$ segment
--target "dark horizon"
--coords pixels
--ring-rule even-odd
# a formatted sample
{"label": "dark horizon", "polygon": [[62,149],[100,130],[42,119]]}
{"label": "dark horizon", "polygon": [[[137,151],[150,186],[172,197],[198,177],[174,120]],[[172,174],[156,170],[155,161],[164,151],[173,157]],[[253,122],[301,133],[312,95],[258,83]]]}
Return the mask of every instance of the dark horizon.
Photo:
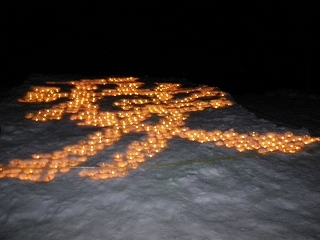
{"label": "dark horizon", "polygon": [[105,76],[116,75],[127,76],[172,77],[183,78],[191,82],[215,86],[233,94],[262,93],[279,89],[295,89],[310,93],[320,93],[317,82],[320,74],[317,63],[319,48],[315,38],[318,12],[312,4],[301,5],[292,3],[288,4],[275,2],[250,4],[224,4],[212,6],[202,3],[191,3],[172,4],[148,3],[142,6],[125,4],[117,6],[108,3],[90,4],[71,2],[62,4],[56,3],[7,3],[4,8],[9,14],[6,20],[4,53],[5,60],[1,89],[18,85],[33,73],[54,75],[59,74],[94,75]]}

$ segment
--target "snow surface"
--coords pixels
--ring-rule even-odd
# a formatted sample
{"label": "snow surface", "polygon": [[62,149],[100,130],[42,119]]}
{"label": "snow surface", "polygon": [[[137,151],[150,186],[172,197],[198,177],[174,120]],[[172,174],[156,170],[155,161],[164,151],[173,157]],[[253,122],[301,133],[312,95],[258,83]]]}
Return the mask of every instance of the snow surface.
{"label": "snow surface", "polygon": [[[129,170],[127,176],[95,181],[87,177],[80,177],[78,173],[87,167],[97,167],[98,162],[105,162],[111,159],[113,154],[125,152],[128,145],[134,141],[143,139],[142,133],[130,133],[92,157],[86,162],[66,173],[58,174],[52,181],[46,182],[23,181],[19,179],[4,177],[0,179],[0,239],[84,239],[225,239],[300,239],[320,239],[320,153],[319,142],[312,143],[296,153],[271,152],[266,154],[259,154],[256,150],[240,152],[235,149],[216,145],[210,142],[201,143],[176,136],[169,140],[166,147],[153,157],[149,158],[136,169]],[[297,135],[310,135],[318,138],[319,128],[316,124],[319,111],[308,112],[307,109],[318,102],[318,96],[306,96],[296,95],[291,91],[277,93],[269,93],[261,99],[257,96],[233,97],[226,93],[234,105],[218,109],[206,108],[201,111],[192,112],[186,122],[186,126],[192,129],[216,130],[227,131],[231,129],[241,133],[258,132],[265,133],[269,132],[284,133],[289,131]],[[78,76],[50,76],[34,75],[22,85],[14,89],[0,104],[0,121],[1,127],[0,148],[1,152],[0,161],[4,170],[12,159],[29,159],[34,153],[49,153],[84,140],[89,135],[101,128],[92,126],[78,126],[65,115],[60,121],[37,122],[24,117],[29,113],[53,106],[52,103],[27,103],[18,101],[29,91],[31,86],[45,86],[48,81],[78,81]],[[188,87],[196,87],[182,79],[156,79],[142,78],[148,88],[154,88],[154,82],[176,82]],[[291,99],[286,105],[281,105],[281,114],[274,109],[265,99],[274,99],[280,94],[282,98]],[[113,98],[104,98],[105,109],[112,108]],[[289,106],[293,101],[302,104],[304,111]],[[261,114],[254,114],[250,109],[259,109]],[[302,118],[304,112],[308,117]],[[292,116],[298,117],[296,122]],[[309,125],[313,131],[309,132]]]}

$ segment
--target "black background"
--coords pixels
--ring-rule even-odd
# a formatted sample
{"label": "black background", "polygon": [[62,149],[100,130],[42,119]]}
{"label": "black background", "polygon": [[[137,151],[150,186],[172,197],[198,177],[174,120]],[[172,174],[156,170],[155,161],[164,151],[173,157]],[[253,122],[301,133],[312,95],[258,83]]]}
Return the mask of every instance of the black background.
{"label": "black background", "polygon": [[2,40],[2,59],[1,84],[3,88],[19,85],[32,73],[53,74],[73,74],[91,76],[108,76],[112,75],[162,77],[183,77],[192,82],[216,86],[232,94],[253,93],[262,93],[283,88],[290,88],[312,93],[320,93],[318,85],[319,77],[319,39],[317,35],[320,29],[318,22],[319,8],[316,1],[197,1],[66,1],[1,1]]}

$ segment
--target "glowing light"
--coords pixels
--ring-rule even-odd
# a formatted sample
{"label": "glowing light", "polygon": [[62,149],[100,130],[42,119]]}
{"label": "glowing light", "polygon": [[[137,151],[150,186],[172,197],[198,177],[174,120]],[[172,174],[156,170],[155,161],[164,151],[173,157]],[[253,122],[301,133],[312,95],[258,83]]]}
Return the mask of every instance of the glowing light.
{"label": "glowing light", "polygon": [[[82,141],[76,144],[66,146],[62,149],[49,153],[34,153],[29,160],[12,159],[7,165],[0,166],[0,178],[8,177],[22,180],[47,182],[53,180],[57,174],[67,173],[73,168],[81,165],[102,150],[115,144],[125,134],[135,132],[146,133],[145,140],[131,142],[123,153],[115,153],[112,158],[105,162],[99,163],[97,167],[83,169],[79,174],[80,177],[88,177],[94,180],[101,180],[118,177],[123,177],[127,175],[129,170],[136,169],[149,158],[153,157],[167,147],[167,141],[176,136],[201,143],[210,142],[218,146],[234,148],[240,152],[254,150],[261,154],[272,152],[293,153],[300,150],[306,145],[320,140],[320,138],[313,138],[307,135],[303,136],[296,136],[292,132],[259,134],[258,132],[244,133],[238,133],[232,129],[224,132],[220,130],[207,131],[200,129],[190,129],[184,125],[188,118],[188,114],[210,108],[214,109],[233,106],[233,102],[228,98],[227,94],[216,88],[205,86],[194,88],[181,88],[181,84],[165,83],[160,83],[153,89],[141,89],[143,82],[137,82],[138,78],[130,77],[126,78],[92,79],[84,79],[79,81],[59,82],[48,82],[48,84],[67,84],[73,86],[70,92],[62,92],[60,87],[33,87],[20,102],[28,103],[51,102],[61,98],[66,98],[65,102],[57,104],[50,108],[27,114],[26,118],[40,122],[62,119],[67,114],[80,126],[93,126],[102,127],[103,130],[95,132],[89,135],[86,141]],[[101,99],[114,96],[135,96],[116,101],[112,104],[120,109],[119,111],[101,111],[97,103]],[[104,89],[99,92],[99,85],[117,84],[115,89]],[[158,115],[159,121],[153,124],[147,121],[153,114]],[[188,94],[187,97],[178,98],[179,94]]]}

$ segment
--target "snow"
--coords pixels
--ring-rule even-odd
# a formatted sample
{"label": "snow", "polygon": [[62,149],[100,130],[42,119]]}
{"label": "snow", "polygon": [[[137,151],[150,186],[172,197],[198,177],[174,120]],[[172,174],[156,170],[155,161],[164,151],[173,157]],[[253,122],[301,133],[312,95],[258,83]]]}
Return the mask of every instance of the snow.
{"label": "snow", "polygon": [[[106,129],[114,129],[115,123],[103,127],[101,122],[86,122],[77,115],[81,110],[73,112],[64,105],[67,101],[75,103],[70,93],[82,79],[78,76],[59,76],[33,75],[22,85],[12,90],[0,104],[0,120],[1,128],[0,147],[1,153],[0,206],[0,239],[204,239],[320,239],[320,187],[320,167],[319,128],[317,124],[319,96],[305,95],[291,91],[268,93],[264,96],[232,96],[225,91],[225,99],[222,95],[211,96],[212,91],[221,91],[217,88],[208,88],[208,96],[200,98],[205,102],[222,99],[225,106],[214,108],[214,104],[189,111],[186,120],[179,119],[186,113],[178,114],[172,124],[178,128],[174,134],[172,128],[158,132],[146,131],[147,126],[154,126],[174,112],[167,111],[171,101],[165,93],[187,88],[191,91],[178,95],[182,98],[192,95],[192,90],[201,88],[180,78],[156,79],[145,77],[136,80],[145,84],[139,87],[149,92],[155,91],[156,83],[178,83],[182,86],[174,90],[158,89],[163,100],[154,104],[161,103],[165,110],[154,110],[154,115],[143,115],[146,119],[125,126],[118,123],[119,131],[103,134]],[[279,136],[302,136],[306,142],[298,152],[272,151],[260,146],[253,150],[237,151],[243,148],[226,147],[227,140],[206,141],[195,135],[207,136],[215,131],[238,136],[245,133],[248,140],[253,134]],[[32,86],[61,87],[61,92],[70,94],[48,102],[28,102],[26,97]],[[114,104],[122,99],[135,99],[118,86],[122,93],[117,96],[105,95],[91,105],[100,102],[100,112],[117,114],[129,112]],[[141,161],[128,164],[121,173],[115,164],[126,162],[130,146],[134,155],[134,147],[158,136],[162,137],[154,143],[162,145],[158,150],[148,147],[138,152],[145,156]],[[41,110],[53,108],[58,105],[65,107],[60,120],[35,121]],[[50,168],[55,153],[59,153],[67,147],[83,146],[95,148],[83,154],[66,154],[56,159],[66,161]],[[100,141],[111,141],[98,150],[88,142],[98,132],[102,134]],[[33,160],[38,163],[46,159],[45,167],[25,167],[24,163]],[[22,174],[23,170],[38,169],[43,177],[35,178],[36,174]],[[98,93],[103,89],[113,89],[107,83],[106,87],[81,92]],[[107,172],[108,179],[94,172],[101,169]],[[53,169],[67,171],[51,175],[47,172]],[[136,131],[129,127],[140,126],[143,121],[145,127]],[[186,99],[184,103],[195,103],[198,99]],[[18,169],[19,174],[9,174],[10,169]],[[125,161],[116,161],[121,154],[125,156]],[[143,99],[152,98],[156,95],[144,95]],[[141,110],[147,104],[137,103]],[[120,173],[124,176],[111,177]],[[255,114],[249,110],[258,110]],[[114,138],[110,138],[110,134],[115,134]],[[300,141],[293,140],[294,145]],[[49,96],[58,96],[53,93]],[[150,152],[153,156],[147,157]]]}

